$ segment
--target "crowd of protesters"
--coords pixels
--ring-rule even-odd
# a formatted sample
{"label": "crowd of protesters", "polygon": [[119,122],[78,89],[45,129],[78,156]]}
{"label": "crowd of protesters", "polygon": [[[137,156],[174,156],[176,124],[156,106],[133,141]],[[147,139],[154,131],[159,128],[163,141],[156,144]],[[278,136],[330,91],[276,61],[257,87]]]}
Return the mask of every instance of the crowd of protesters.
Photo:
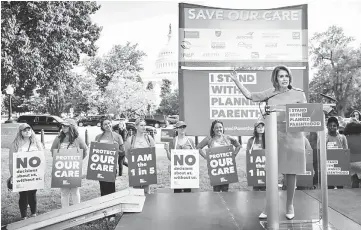
{"label": "crowd of protesters", "polygon": [[[318,183],[319,153],[319,145],[316,133],[310,133],[306,139],[303,133],[292,133],[286,132],[285,117],[285,112],[277,112],[278,120],[277,126],[278,134],[279,173],[284,174],[287,187],[286,216],[289,220],[294,218],[294,211],[293,202],[296,185],[296,175],[304,174],[306,169],[305,149],[312,149],[313,155],[315,176],[314,183]],[[123,166],[128,166],[127,159],[132,149],[154,147],[156,142],[153,137],[146,132],[146,121],[139,117],[135,122],[136,132],[131,135],[127,133],[126,126],[122,122],[116,126],[112,127],[112,120],[106,119],[101,122],[101,132],[93,141],[105,143],[116,144],[118,155],[118,170],[114,173],[123,176]],[[237,78],[235,72],[231,73],[231,78],[245,97],[255,102],[261,101],[275,94],[268,102],[275,105],[289,103],[306,103],[306,98],[302,90],[288,87],[292,82],[292,73],[286,66],[279,66],[274,69],[271,78],[274,88],[261,92],[249,92]],[[180,121],[175,125],[176,135],[173,139],[172,149],[198,149],[201,158],[208,159],[204,147],[212,148],[222,146],[233,146],[233,153],[236,158],[242,146],[237,139],[224,133],[223,121],[215,120],[210,125],[209,136],[205,137],[197,146],[192,140],[186,136],[186,125],[185,121]],[[356,110],[351,113],[351,119],[345,128],[343,134],[339,132],[339,123],[337,117],[330,117],[327,121],[327,127],[326,144],[328,149],[333,148],[348,149],[348,144],[345,135],[361,134],[361,113]],[[87,155],[89,148],[79,135],[76,123],[73,119],[66,119],[62,124],[62,129],[59,135],[55,138],[51,147],[51,152],[61,149],[79,148],[83,150],[83,160]],[[28,124],[21,124],[10,149],[9,162],[9,169],[12,177],[13,153],[20,151],[35,151],[45,149],[37,139],[34,132]],[[248,153],[256,149],[266,149],[265,123],[260,119],[254,125],[253,136],[248,140],[246,151]],[[36,216],[37,209],[36,190],[19,192],[19,207],[22,220],[27,218],[27,208],[29,204],[31,211],[31,217]],[[67,208],[71,196],[74,204],[81,203],[80,188],[60,188],[61,206]],[[361,162],[354,162],[351,166],[352,173],[351,178],[353,187],[359,187],[361,176]],[[115,192],[115,182],[107,182],[99,181],[101,197]],[[229,184],[213,186],[213,192],[228,192]],[[169,161],[171,158],[171,147],[166,143],[165,148]],[[143,189],[147,195],[151,192],[149,185],[135,187]],[[191,192],[190,188],[174,189],[174,193],[185,192]],[[253,187],[253,190],[266,190],[266,186]],[[267,215],[265,211],[258,217],[267,219]],[[114,220],[114,216],[110,216],[110,220]]]}

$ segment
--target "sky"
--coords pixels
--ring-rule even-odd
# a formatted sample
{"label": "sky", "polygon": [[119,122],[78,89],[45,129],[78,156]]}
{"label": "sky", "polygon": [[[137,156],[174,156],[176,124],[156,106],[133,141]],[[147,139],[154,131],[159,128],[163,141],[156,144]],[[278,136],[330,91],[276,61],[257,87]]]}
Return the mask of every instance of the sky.
{"label": "sky", "polygon": [[[113,45],[120,44],[125,45],[128,40],[133,44],[138,43],[140,49],[144,51],[148,56],[143,59],[144,70],[141,74],[143,79],[150,78],[155,68],[155,62],[159,52],[166,44],[168,39],[167,36],[169,28],[169,24],[172,24],[173,38],[174,42],[173,46],[176,53],[177,51],[178,1],[176,0],[170,0],[166,1],[97,1],[102,7],[91,17],[94,22],[103,27],[100,38],[95,44],[99,47],[97,55],[102,55],[108,52]],[[210,0],[208,1],[184,1],[182,2],[216,7],[242,9],[264,9],[285,6],[304,4],[308,4],[308,14],[309,38],[316,32],[322,32],[332,25],[341,26],[344,30],[346,35],[355,37],[356,41],[352,44],[356,46],[361,43],[361,30],[359,29],[361,24],[361,0],[258,0],[224,0],[220,1]],[[310,80],[313,78],[311,72]]]}

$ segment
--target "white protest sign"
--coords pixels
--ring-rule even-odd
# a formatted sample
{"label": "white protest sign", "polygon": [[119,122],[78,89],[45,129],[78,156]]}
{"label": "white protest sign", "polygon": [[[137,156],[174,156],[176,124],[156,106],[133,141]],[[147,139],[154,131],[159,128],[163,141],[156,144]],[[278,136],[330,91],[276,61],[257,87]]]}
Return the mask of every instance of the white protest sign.
{"label": "white protest sign", "polygon": [[13,192],[18,192],[39,189],[44,189],[45,160],[44,151],[32,151],[30,152],[18,152],[13,154]]}
{"label": "white protest sign", "polygon": [[194,188],[199,188],[199,154],[198,150],[186,149],[171,149],[171,189]]}

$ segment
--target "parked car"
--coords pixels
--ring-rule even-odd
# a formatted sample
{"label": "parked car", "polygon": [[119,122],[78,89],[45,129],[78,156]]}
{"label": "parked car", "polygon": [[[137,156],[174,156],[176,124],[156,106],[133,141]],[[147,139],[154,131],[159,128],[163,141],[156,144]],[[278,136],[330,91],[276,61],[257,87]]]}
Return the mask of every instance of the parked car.
{"label": "parked car", "polygon": [[[157,128],[163,127],[163,128],[167,127],[167,123],[163,120],[158,120],[149,118],[145,118],[145,121],[147,126],[151,126]],[[135,122],[136,119],[129,119],[129,122]]]}
{"label": "parked car", "polygon": [[[133,122],[126,122],[126,128],[128,132],[128,135],[130,135],[136,131],[135,123]],[[155,128],[151,126],[147,126],[146,124],[146,130],[153,138],[154,136],[157,132],[156,128]]]}
{"label": "parked car", "polygon": [[97,115],[93,116],[88,116],[84,118],[78,120],[78,126],[82,127],[83,126],[88,126],[88,125],[92,126],[96,126],[100,127],[101,123],[101,120],[108,118],[106,115]]}
{"label": "parked car", "polygon": [[169,122],[169,124],[176,124],[179,120],[179,115],[169,115],[167,118],[167,119]]}
{"label": "parked car", "polygon": [[45,133],[46,132],[60,132],[61,128],[61,123],[64,121],[60,117],[52,115],[21,115],[17,120],[18,123],[25,123],[29,124],[36,133],[40,132],[43,129]]}

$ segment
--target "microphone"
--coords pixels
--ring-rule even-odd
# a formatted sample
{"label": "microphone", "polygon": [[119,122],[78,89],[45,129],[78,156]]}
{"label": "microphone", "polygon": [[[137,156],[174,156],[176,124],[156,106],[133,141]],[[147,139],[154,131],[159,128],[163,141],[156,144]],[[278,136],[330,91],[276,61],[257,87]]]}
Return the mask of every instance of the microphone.
{"label": "microphone", "polygon": [[[262,102],[266,102],[273,97],[274,97],[280,94],[286,93],[288,91],[277,93],[261,101]],[[288,85],[287,88],[290,90],[294,90],[302,92],[304,92],[304,91],[300,89],[295,88],[294,89],[292,85]]]}

